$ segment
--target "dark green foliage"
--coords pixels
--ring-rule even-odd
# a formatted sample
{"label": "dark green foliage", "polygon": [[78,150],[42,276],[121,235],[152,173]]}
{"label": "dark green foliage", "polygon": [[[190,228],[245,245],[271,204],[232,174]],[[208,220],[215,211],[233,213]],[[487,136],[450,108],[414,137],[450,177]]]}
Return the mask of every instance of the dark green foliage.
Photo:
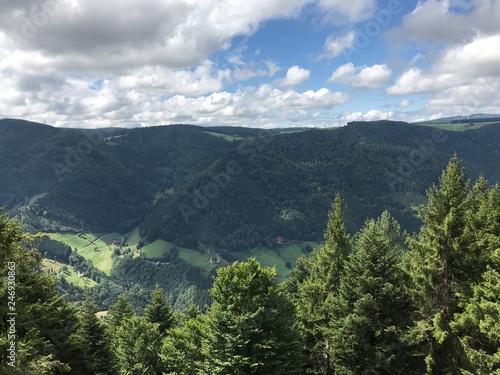
{"label": "dark green foliage", "polygon": [[[351,240],[346,231],[344,220],[346,207],[337,193],[329,215],[329,219],[324,236],[325,243],[311,257],[305,266],[307,268],[301,273],[296,273],[291,277],[297,281],[297,292],[293,293],[299,319],[306,339],[306,348],[309,355],[313,360],[312,373],[325,374],[332,374],[332,370],[330,354],[330,340],[326,332],[330,323],[334,317],[334,311],[333,307],[338,294],[345,261],[351,248]],[[298,263],[298,267],[303,266]]]}
{"label": "dark green foliage", "polygon": [[155,288],[151,294],[151,300],[145,310],[145,316],[148,321],[152,323],[158,323],[159,332],[163,335],[175,324],[175,319],[171,307],[171,305],[166,303],[163,290],[156,284]]}
{"label": "dark green foliage", "polygon": [[106,335],[106,330],[104,324],[96,317],[97,307],[94,302],[91,293],[87,289],[84,299],[80,314],[79,324],[77,332],[72,337],[72,343],[74,350],[74,356],[78,361],[73,367],[72,373],[84,375],[109,375],[116,374],[115,359],[111,350],[110,336]]}
{"label": "dark green foliage", "polygon": [[[40,274],[38,270],[40,259],[39,254],[35,251],[31,251],[21,246],[24,237],[17,223],[8,221],[4,215],[0,213],[0,298],[2,302],[0,306],[0,342],[1,358],[0,369],[2,374],[48,374],[68,372],[74,360],[69,350],[69,336],[75,331],[77,320],[75,311],[65,303],[64,298],[57,294],[54,279],[46,274]],[[15,342],[16,352],[15,368],[8,365],[7,350],[10,346],[11,341]],[[15,319],[15,338],[8,337],[7,333],[10,326],[6,319]],[[14,272],[13,280],[9,285],[8,274]],[[13,311],[17,314],[13,317],[6,314]]]}
{"label": "dark green foliage", "polygon": [[302,373],[301,366],[302,362],[300,337],[296,328],[294,309],[291,303],[276,283],[274,270],[261,267],[255,259],[250,259],[246,262],[233,264],[219,270],[211,292],[214,301],[207,313],[206,337],[203,344],[203,353],[205,357],[204,373],[208,375],[225,374],[260,374],[289,375]]}
{"label": "dark green foliage", "polygon": [[[481,178],[475,185],[470,195],[472,200],[475,204],[471,205],[467,218],[468,225],[474,238],[475,261],[470,269],[476,280],[472,285],[472,296],[459,304],[462,310],[450,324],[454,332],[458,334],[465,349],[465,353],[476,374],[500,374],[500,249],[500,189],[498,185],[489,189],[485,180]],[[477,278],[478,270],[481,276]]]}
{"label": "dark green foliage", "polygon": [[176,327],[170,330],[167,336],[164,340],[161,352],[161,357],[163,364],[165,373],[175,375],[190,375],[203,373],[205,357],[202,352],[202,343],[206,335],[205,334],[207,319],[205,315],[201,315],[198,309],[196,313],[196,308],[192,308],[186,314],[183,319],[184,323],[181,327]]}
{"label": "dark green foliage", "polygon": [[159,237],[194,249],[201,243],[215,246],[222,253],[247,250],[258,245],[272,246],[274,238],[280,234],[288,240],[320,240],[327,221],[328,206],[335,193],[340,191],[350,209],[350,216],[346,223],[349,232],[354,233],[363,223],[366,217],[376,217],[387,208],[409,233],[418,230],[419,223],[411,208],[425,201],[425,189],[432,184],[454,150],[460,153],[472,176],[478,176],[481,171],[496,181],[500,176],[496,146],[500,141],[499,126],[493,125],[466,132],[449,132],[397,122],[354,123],[339,129],[301,131],[281,134],[277,131],[262,131],[218,128],[217,133],[238,134],[241,139],[230,142],[208,134],[206,128],[187,126],[156,127],[145,129],[117,129],[104,132],[61,129],[13,120],[0,120],[0,205],[6,205],[10,215],[17,215],[27,228],[39,230],[78,231],[82,230],[127,232],[138,225],[149,243]]}
{"label": "dark green foliage", "polygon": [[456,156],[450,162],[442,175],[438,186],[433,186],[428,193],[428,204],[420,209],[420,215],[423,225],[417,239],[410,242],[411,248],[411,264],[412,294],[420,314],[413,331],[415,342],[423,344],[427,370],[437,374],[459,374],[462,368],[469,367],[460,339],[451,328],[450,324],[453,320],[455,315],[461,311],[459,305],[471,293],[470,288],[472,282],[476,281],[473,277],[474,264],[477,260],[474,253],[473,237],[466,232],[467,200],[468,185],[460,162]]}
{"label": "dark green foliage", "polygon": [[111,325],[112,329],[116,329],[122,325],[126,318],[130,318],[135,315],[125,295],[121,294],[118,298],[116,302],[112,307],[110,311],[110,317],[109,324]]}
{"label": "dark green foliage", "polygon": [[[190,265],[179,259],[174,260],[168,263],[157,266],[144,258],[133,258],[129,256],[124,257],[115,262],[111,275],[113,281],[122,285],[135,285],[138,289],[133,293],[128,292],[127,295],[130,299],[134,298],[136,301],[133,306],[145,306],[149,299],[149,293],[144,293],[155,288],[157,282],[167,293],[167,299],[172,302],[172,305],[175,310],[183,310],[193,303],[197,305],[201,308],[206,304],[210,304],[210,299],[208,291],[212,283],[212,276],[199,268]],[[140,298],[144,296],[144,301]]]}
{"label": "dark green foliage", "polygon": [[399,266],[401,255],[405,251],[403,246],[404,240],[400,232],[399,224],[385,211],[380,219],[368,221],[357,237],[353,252],[348,258],[340,284],[339,297],[335,302],[337,313],[331,324],[331,354],[336,374],[405,374],[417,370],[410,361],[410,350],[404,339],[407,328],[410,324],[412,311],[410,299],[405,290],[401,270]]}
{"label": "dark green foliage", "polygon": [[151,323],[141,317],[133,316],[133,317],[124,319],[120,327],[117,328],[115,339],[115,349],[120,375],[162,375],[162,366],[159,354],[162,340],[162,336],[159,331],[157,323]]}

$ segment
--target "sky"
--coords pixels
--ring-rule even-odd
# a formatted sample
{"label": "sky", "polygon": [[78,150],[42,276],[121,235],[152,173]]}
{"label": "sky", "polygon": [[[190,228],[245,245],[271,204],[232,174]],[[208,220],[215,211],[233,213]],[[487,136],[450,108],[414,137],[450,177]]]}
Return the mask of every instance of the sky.
{"label": "sky", "polygon": [[138,127],[167,124],[221,125],[255,127],[329,127],[343,125],[350,121],[387,119],[414,122],[447,116],[480,113],[500,114],[500,0],[143,0],[2,0],[0,4],[0,117],[19,118],[60,127]]}

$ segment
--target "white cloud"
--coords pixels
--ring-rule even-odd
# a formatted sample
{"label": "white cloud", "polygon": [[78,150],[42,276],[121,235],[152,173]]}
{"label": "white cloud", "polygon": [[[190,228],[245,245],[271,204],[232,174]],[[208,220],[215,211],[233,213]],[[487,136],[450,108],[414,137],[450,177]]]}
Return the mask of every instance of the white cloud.
{"label": "white cloud", "polygon": [[356,36],[355,32],[352,31],[340,37],[329,36],[325,42],[324,49],[324,53],[321,57],[332,58],[338,56],[344,51],[352,47],[354,43]]}
{"label": "white cloud", "polygon": [[[144,71],[145,80],[129,81],[118,78],[95,82],[91,80],[69,78],[61,76],[55,77],[49,74],[37,79],[29,79],[25,76],[14,78],[0,75],[0,116],[23,118],[59,126],[78,127],[122,126],[124,127],[179,123],[224,125],[262,126],[266,124],[277,126],[287,126],[300,121],[302,125],[312,125],[326,121],[323,117],[328,115],[328,110],[349,100],[349,96],[340,92],[332,92],[325,88],[300,92],[291,89],[283,90],[275,88],[268,84],[255,88],[246,88],[235,92],[219,91],[204,95],[194,96],[177,94],[169,97],[151,96],[151,79],[156,78],[156,72]],[[186,82],[196,85],[196,76],[186,76]],[[162,90],[164,77],[160,77],[161,86],[152,90]],[[319,119],[316,115],[318,112],[323,114]]]}
{"label": "white cloud", "polygon": [[224,85],[224,81],[229,79],[230,75],[230,70],[215,70],[211,61],[207,61],[192,70],[175,70],[158,67],[146,67],[136,70],[125,76],[119,77],[116,84],[118,88],[128,90],[147,89],[151,94],[160,95],[172,95],[176,94],[191,95],[200,95],[221,90]]}
{"label": "white cloud", "polygon": [[402,100],[399,104],[399,107],[402,108],[407,108],[411,106],[412,104],[413,106],[413,101],[406,99]]}
{"label": "white cloud", "polygon": [[483,77],[490,77],[490,81],[495,80],[500,78],[500,71],[497,69],[500,64],[500,34],[489,36],[479,36],[470,42],[448,48],[444,51],[442,55],[434,64],[428,72],[423,71],[417,67],[412,67],[397,78],[396,83],[385,91],[392,95],[426,93],[435,93],[462,85],[471,83],[475,79]]}
{"label": "white cloud", "polygon": [[401,26],[387,32],[389,39],[393,41],[403,42],[412,41],[423,43],[430,41],[435,41],[446,44],[451,43],[459,43],[473,37],[479,29],[486,34],[492,34],[500,32],[500,2],[496,1],[480,0],[475,0],[471,2],[459,0],[427,0],[425,1],[419,1],[414,11],[406,15]]}
{"label": "white cloud", "polygon": [[[374,5],[374,0],[355,0],[349,3],[329,0],[203,0],[108,0],[35,0],[17,1],[0,1],[2,20],[0,24],[0,116],[25,118],[62,126],[129,126],[177,122],[235,124],[289,123],[301,119],[308,124],[328,122],[324,117],[327,110],[348,100],[348,95],[323,89],[300,92],[266,86],[243,88],[231,94],[225,90],[237,90],[234,84],[256,77],[269,81],[280,69],[278,63],[262,53],[262,61],[245,62],[243,54],[231,45],[235,37],[248,37],[258,31],[262,24],[271,20],[297,18],[306,6],[315,7],[316,14],[342,16],[346,22],[356,22],[367,17]],[[279,82],[285,88],[305,82],[310,77],[311,71],[294,65]],[[253,57],[260,54],[258,46]],[[220,52],[227,50],[226,59]]]}
{"label": "white cloud", "polygon": [[343,114],[342,120],[349,121],[374,121],[381,120],[392,119],[394,113],[390,111],[388,112],[383,112],[379,110],[373,109],[365,113],[361,112],[348,112]]}
{"label": "white cloud", "polygon": [[289,86],[299,85],[303,83],[309,79],[310,75],[310,70],[304,69],[297,66],[293,66],[288,69],[285,77],[281,79],[276,80],[277,84],[284,87]]}
{"label": "white cloud", "polygon": [[427,71],[414,67],[406,71],[397,78],[395,83],[385,91],[388,95],[427,94],[429,99],[424,111],[429,114],[435,113],[458,114],[478,112],[498,113],[500,109],[500,82],[500,72],[498,68],[500,64],[500,33],[495,35],[476,36],[473,40],[450,47],[444,50],[441,55]]}
{"label": "white cloud", "polygon": [[336,23],[348,20],[351,22],[359,22],[370,18],[376,5],[376,0],[352,0],[348,1],[344,0],[319,0],[320,6],[330,12],[329,20],[337,22]]}
{"label": "white cloud", "polygon": [[347,63],[337,68],[332,74],[328,80],[331,83],[339,83],[354,87],[376,88],[380,85],[389,81],[392,73],[389,67],[385,64],[378,64],[371,66],[356,67],[351,63]]}

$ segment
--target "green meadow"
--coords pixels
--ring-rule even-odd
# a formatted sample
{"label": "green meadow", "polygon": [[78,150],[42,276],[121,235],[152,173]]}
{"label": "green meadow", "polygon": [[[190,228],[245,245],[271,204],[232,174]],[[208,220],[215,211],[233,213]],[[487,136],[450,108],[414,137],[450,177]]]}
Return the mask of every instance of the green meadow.
{"label": "green meadow", "polygon": [[[95,281],[85,276],[79,276],[72,266],[68,265],[49,259],[43,258],[41,265],[43,271],[48,272],[50,270],[55,274],[57,278],[64,278],[69,283],[79,287],[92,287],[98,284]],[[66,266],[67,270],[63,271],[64,266]]]}

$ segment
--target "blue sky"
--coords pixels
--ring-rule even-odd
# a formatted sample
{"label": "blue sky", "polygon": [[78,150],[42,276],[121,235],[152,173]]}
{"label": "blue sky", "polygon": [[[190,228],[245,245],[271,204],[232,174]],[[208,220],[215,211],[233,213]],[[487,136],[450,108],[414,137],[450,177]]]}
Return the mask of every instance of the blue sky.
{"label": "blue sky", "polygon": [[181,123],[262,127],[323,127],[343,125],[349,121],[384,119],[418,121],[445,116],[500,112],[500,3],[496,0],[205,0],[29,0],[1,2],[0,9],[3,18],[0,24],[0,117],[15,117],[66,127],[126,127]]}

